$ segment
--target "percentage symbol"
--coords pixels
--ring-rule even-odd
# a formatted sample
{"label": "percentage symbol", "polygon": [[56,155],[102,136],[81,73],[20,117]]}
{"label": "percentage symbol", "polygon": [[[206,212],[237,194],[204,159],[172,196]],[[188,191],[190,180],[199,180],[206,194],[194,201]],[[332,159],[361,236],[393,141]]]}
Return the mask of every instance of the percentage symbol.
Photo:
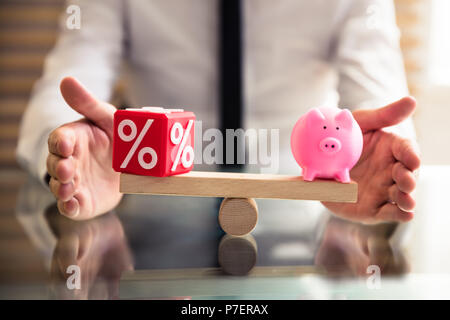
{"label": "percentage symbol", "polygon": [[170,134],[170,138],[172,143],[179,146],[171,171],[175,171],[179,163],[181,157],[181,162],[184,168],[188,168],[192,165],[194,158],[194,151],[191,145],[186,145],[193,123],[193,120],[189,120],[188,125],[184,131],[181,123],[177,122],[173,125]]}
{"label": "percentage symbol", "polygon": [[[121,165],[120,168],[126,168],[133,155],[135,154],[136,150],[142,141],[153,122],[153,119],[148,119],[143,128],[136,139],[137,129],[136,125],[133,121],[129,119],[125,119],[120,122],[118,128],[118,134],[121,140],[125,142],[129,142],[136,138],[134,143]],[[153,148],[149,147],[144,147],[139,150],[138,156],[138,161],[142,168],[147,169],[152,169],[157,163],[158,158],[156,152]],[[148,153],[151,157],[151,161],[146,163],[143,156]],[[129,127],[131,131],[128,135],[124,131],[125,127]]]}

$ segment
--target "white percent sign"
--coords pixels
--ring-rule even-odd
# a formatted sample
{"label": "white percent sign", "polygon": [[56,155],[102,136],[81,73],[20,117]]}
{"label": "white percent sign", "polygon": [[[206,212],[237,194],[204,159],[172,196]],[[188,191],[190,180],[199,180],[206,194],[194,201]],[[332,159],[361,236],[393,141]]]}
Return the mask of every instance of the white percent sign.
{"label": "white percent sign", "polygon": [[[129,142],[136,138],[134,143],[121,165],[120,168],[126,168],[129,162],[136,151],[153,122],[153,119],[148,119],[143,128],[136,139],[137,129],[136,125],[133,121],[129,119],[125,119],[120,122],[118,128],[118,134],[121,140],[125,142]],[[145,169],[151,169],[155,167],[158,159],[156,151],[150,147],[144,147],[139,150],[138,156],[138,161],[141,167]],[[151,157],[151,161],[146,163],[143,156],[148,153]],[[132,130],[128,135],[124,131],[124,127],[128,127]]]}
{"label": "white percent sign", "polygon": [[193,120],[189,120],[188,125],[184,131],[181,123],[177,122],[172,126],[170,134],[170,138],[172,143],[179,146],[171,171],[175,171],[179,163],[181,157],[181,162],[184,168],[189,168],[192,164],[194,160],[194,151],[191,145],[186,145],[193,123]]}

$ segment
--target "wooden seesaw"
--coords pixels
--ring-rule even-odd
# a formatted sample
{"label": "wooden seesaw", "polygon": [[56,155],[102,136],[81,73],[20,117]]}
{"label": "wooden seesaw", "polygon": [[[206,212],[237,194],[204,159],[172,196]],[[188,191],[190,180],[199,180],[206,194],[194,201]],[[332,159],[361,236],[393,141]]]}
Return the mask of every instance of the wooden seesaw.
{"label": "wooden seesaw", "polygon": [[157,177],[128,174],[122,173],[120,179],[120,192],[127,194],[142,194],[180,196],[211,197],[223,197],[224,199],[221,204],[218,217],[220,225],[225,232],[232,235],[244,235],[250,233],[256,225],[258,217],[258,209],[254,198],[306,200],[312,200],[332,202],[348,202],[353,203],[357,202],[358,186],[356,182],[342,183],[330,180],[316,180],[312,182],[304,181],[301,176],[259,174],[192,171],[188,173],[166,177]]}

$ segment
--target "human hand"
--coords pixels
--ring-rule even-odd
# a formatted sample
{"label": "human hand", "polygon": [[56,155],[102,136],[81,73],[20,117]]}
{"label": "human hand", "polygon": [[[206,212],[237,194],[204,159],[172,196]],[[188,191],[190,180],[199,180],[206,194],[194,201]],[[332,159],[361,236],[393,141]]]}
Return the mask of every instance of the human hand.
{"label": "human hand", "polygon": [[51,133],[48,140],[49,155],[47,159],[47,169],[51,178],[49,184],[50,189],[57,199],[58,208],[60,212],[70,218],[79,220],[88,219],[111,210],[118,204],[123,195],[119,192],[119,174],[112,169],[113,116],[116,108],[108,103],[99,101],[94,97],[75,79],[70,76],[62,80],[60,87],[61,92],[68,105],[76,111],[85,116],[84,119],[62,125]]}
{"label": "human hand", "polygon": [[385,127],[395,125],[403,121],[413,113],[416,103],[412,97],[406,97],[379,109],[367,110],[357,110],[352,113],[362,130],[364,143],[361,157],[350,173],[352,179],[358,183],[358,202],[353,204],[347,203],[337,203],[323,202],[325,206],[338,216],[351,220],[366,223],[373,223],[389,221],[408,221],[412,219],[415,202],[412,193],[416,185],[416,179],[414,172],[420,167],[420,160],[417,148],[413,141],[382,130]]}

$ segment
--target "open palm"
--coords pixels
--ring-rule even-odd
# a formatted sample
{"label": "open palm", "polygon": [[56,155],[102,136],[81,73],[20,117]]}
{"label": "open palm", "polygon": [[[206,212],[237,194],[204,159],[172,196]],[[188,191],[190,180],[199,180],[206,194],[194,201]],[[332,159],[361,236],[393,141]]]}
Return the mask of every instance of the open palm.
{"label": "open palm", "polygon": [[382,128],[394,125],[399,123],[411,115],[415,108],[415,100],[410,97],[406,97],[387,106],[376,110],[358,110],[353,113],[363,132],[364,142],[363,151],[360,159],[350,173],[352,179],[358,183],[358,202],[354,204],[344,203],[333,203],[327,202],[323,204],[337,215],[347,219],[368,223],[372,223],[384,221],[408,221],[414,217],[412,211],[416,205],[411,193],[415,187],[415,177],[413,172],[419,168],[420,162],[417,150],[412,141],[402,138],[395,134],[384,131]]}
{"label": "open palm", "polygon": [[84,115],[84,119],[66,124],[53,131],[49,137],[49,155],[47,161],[47,168],[51,177],[49,185],[58,200],[58,207],[61,213],[75,219],[87,219],[110,210],[118,204],[122,196],[119,192],[119,174],[112,169],[113,114],[116,109],[111,105],[97,100],[88,92],[74,78],[65,78],[61,84],[61,91],[67,103],[75,110]]}

